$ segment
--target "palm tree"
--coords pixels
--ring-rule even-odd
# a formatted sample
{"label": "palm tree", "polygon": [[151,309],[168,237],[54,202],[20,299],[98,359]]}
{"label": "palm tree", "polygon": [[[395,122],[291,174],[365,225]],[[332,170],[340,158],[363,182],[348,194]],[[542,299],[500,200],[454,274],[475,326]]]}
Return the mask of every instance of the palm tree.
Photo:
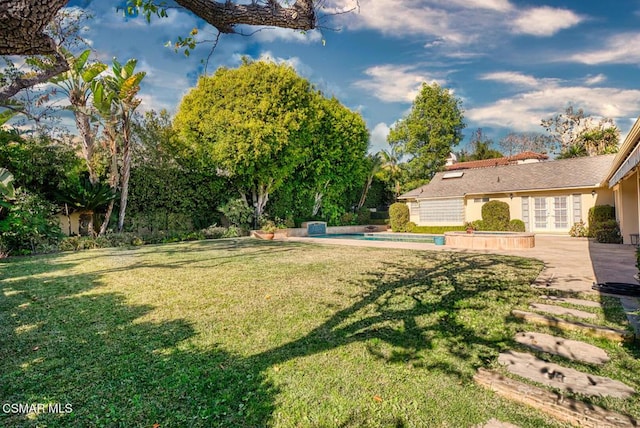
{"label": "palm tree", "polygon": [[76,57],[69,52],[63,49],[63,53],[69,65],[69,71],[53,78],[51,82],[62,89],[69,99],[78,131],[82,140],[82,152],[88,169],[90,182],[95,184],[98,180],[93,164],[94,145],[97,132],[97,127],[92,126],[91,122],[93,112],[89,104],[93,82],[107,67],[104,63],[99,62],[86,64],[90,54],[90,50],[86,50]]}
{"label": "palm tree", "polygon": [[396,198],[400,195],[401,191],[400,178],[401,172],[400,163],[399,161],[400,157],[395,147],[390,150],[383,150],[378,153],[380,155],[382,162],[381,168],[387,172],[389,176],[389,180],[393,183],[393,188],[394,198]]}
{"label": "palm tree", "polygon": [[[118,231],[123,231],[128,195],[128,189],[131,165],[131,128],[133,115],[141,100],[135,97],[140,89],[140,83],[145,76],[145,72],[134,72],[137,63],[136,59],[130,59],[123,66],[114,58],[112,67],[113,75],[96,82],[93,86],[94,102],[105,122],[105,133],[109,142],[110,150],[112,159],[111,164],[110,182],[113,188],[117,185],[119,176],[121,196],[120,201],[120,208],[118,220]],[[108,215],[101,228],[100,234],[105,234],[113,204],[113,200],[108,210]],[[121,142],[122,164],[120,173],[118,173],[118,142]]]}
{"label": "palm tree", "polygon": [[361,197],[359,202],[357,206],[357,210],[359,210],[364,206],[366,199],[368,193],[371,187],[374,178],[377,173],[381,170],[383,162],[380,152],[375,154],[371,154],[367,155],[368,170],[368,174],[366,183]]}

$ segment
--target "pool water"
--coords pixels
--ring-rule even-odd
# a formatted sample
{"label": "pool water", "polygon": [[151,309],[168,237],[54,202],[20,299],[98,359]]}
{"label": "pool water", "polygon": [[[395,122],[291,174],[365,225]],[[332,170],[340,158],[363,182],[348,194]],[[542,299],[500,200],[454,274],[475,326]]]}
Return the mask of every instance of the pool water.
{"label": "pool water", "polygon": [[360,240],[383,241],[406,242],[434,243],[434,239],[438,236],[442,237],[442,235],[413,234],[391,233],[353,233],[351,234],[331,234],[311,236],[310,237],[315,238],[338,239],[351,239]]}

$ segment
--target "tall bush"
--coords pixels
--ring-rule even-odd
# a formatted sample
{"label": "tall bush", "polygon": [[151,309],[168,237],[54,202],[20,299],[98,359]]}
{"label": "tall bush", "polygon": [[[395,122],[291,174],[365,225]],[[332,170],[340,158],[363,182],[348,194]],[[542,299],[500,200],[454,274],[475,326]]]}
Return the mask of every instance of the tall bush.
{"label": "tall bush", "polygon": [[405,231],[410,219],[410,215],[409,208],[405,203],[398,202],[391,205],[389,209],[390,224],[392,231],[397,232],[401,232]]}
{"label": "tall bush", "polygon": [[495,200],[485,203],[482,207],[483,230],[501,231],[505,231],[509,230],[510,214],[509,205],[505,202]]}
{"label": "tall bush", "polygon": [[18,255],[49,252],[57,246],[63,236],[57,220],[53,216],[56,210],[55,206],[37,194],[31,193],[19,188],[15,193],[15,199],[8,211],[6,218],[0,221],[0,252],[4,254],[13,254]]}
{"label": "tall bush", "polygon": [[589,237],[596,238],[597,241],[603,243],[619,243],[621,240],[619,226],[615,218],[615,207],[608,205],[597,205],[589,209],[588,219],[589,217]]}

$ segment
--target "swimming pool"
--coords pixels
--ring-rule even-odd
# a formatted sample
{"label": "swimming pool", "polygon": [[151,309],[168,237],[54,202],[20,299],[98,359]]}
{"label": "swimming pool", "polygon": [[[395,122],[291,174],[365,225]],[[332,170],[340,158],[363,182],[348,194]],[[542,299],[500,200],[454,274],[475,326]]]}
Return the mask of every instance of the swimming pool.
{"label": "swimming pool", "polygon": [[408,233],[352,233],[348,234],[337,234],[315,235],[310,237],[314,238],[333,239],[353,239],[358,240],[381,241],[408,242],[433,243],[436,237],[442,237],[442,235],[412,234]]}

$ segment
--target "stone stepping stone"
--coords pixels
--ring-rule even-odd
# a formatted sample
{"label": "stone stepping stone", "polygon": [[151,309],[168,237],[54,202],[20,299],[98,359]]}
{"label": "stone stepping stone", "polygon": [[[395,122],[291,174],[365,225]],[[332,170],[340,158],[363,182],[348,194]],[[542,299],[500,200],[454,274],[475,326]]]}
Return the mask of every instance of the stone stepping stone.
{"label": "stone stepping stone", "polygon": [[595,308],[601,308],[602,304],[599,302],[588,300],[562,297],[554,296],[543,295],[539,298],[550,301],[554,303],[563,303],[572,304],[578,306],[590,307]]}
{"label": "stone stepping stone", "polygon": [[544,312],[555,315],[568,316],[572,316],[577,318],[586,319],[596,319],[597,315],[592,313],[579,310],[567,308],[560,306],[543,304],[533,303],[530,304],[530,308],[539,311]]}
{"label": "stone stepping stone", "polygon": [[571,360],[600,365],[609,361],[610,359],[606,352],[602,349],[593,345],[580,341],[571,340],[546,334],[534,332],[521,332],[516,335],[513,340],[530,348],[560,356]]}
{"label": "stone stepping stone", "polygon": [[631,332],[624,330],[617,329],[590,324],[577,321],[570,321],[555,317],[546,315],[518,310],[512,310],[511,313],[514,317],[519,318],[531,323],[548,326],[565,330],[579,330],[597,337],[602,337],[610,340],[619,341],[625,341],[632,340],[634,336]]}
{"label": "stone stepping stone", "polygon": [[507,351],[499,354],[498,362],[506,367],[509,372],[533,381],[562,390],[589,396],[607,396],[625,399],[634,394],[635,390],[621,382],[605,377],[584,373],[577,370],[544,361],[530,354],[511,351]]}
{"label": "stone stepping stone", "polygon": [[499,421],[498,419],[492,418],[484,424],[482,425],[478,425],[474,428],[519,428],[519,426],[515,425],[505,422]]}
{"label": "stone stepping stone", "polygon": [[638,427],[638,421],[627,415],[621,414],[556,393],[543,388],[531,385],[505,376],[495,371],[480,368],[474,376],[474,382],[491,390],[498,395],[515,402],[530,406],[553,417],[559,421],[582,427],[595,428],[611,427],[620,428]]}

